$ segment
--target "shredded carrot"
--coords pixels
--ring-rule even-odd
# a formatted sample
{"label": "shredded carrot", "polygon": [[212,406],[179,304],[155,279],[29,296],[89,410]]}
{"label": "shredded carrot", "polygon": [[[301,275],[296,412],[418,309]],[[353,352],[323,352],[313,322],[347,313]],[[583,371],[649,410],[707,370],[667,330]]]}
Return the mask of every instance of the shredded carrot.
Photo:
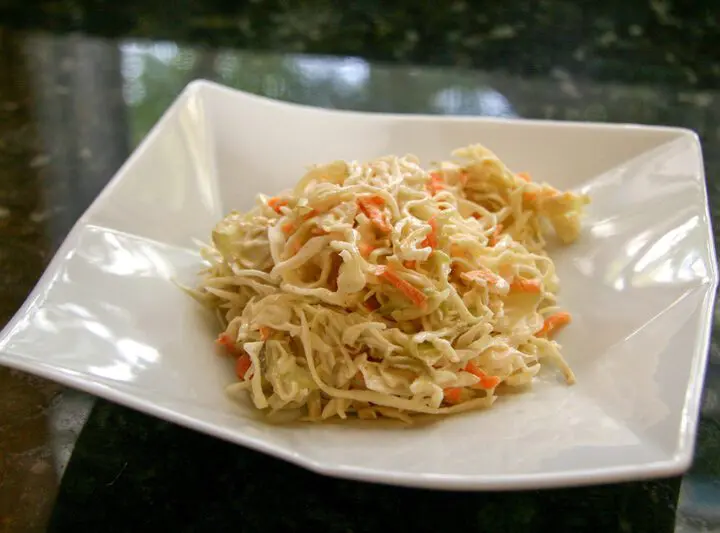
{"label": "shredded carrot", "polygon": [[537,194],[533,192],[524,192],[523,195],[523,199],[524,201],[529,203],[535,201],[537,198]]}
{"label": "shredded carrot", "polygon": [[497,386],[501,381],[500,377],[494,376],[490,376],[488,375],[471,362],[468,362],[464,370],[480,378],[480,382],[477,384],[480,388],[487,389],[491,389]]}
{"label": "shredded carrot", "polygon": [[479,369],[476,365],[471,362],[468,362],[464,370],[482,379],[483,378],[487,376],[487,374],[483,371]]}
{"label": "shredded carrot", "polygon": [[388,267],[379,267],[377,273],[378,277],[390,283],[401,292],[410,300],[418,306],[422,306],[426,305],[427,297],[424,293],[399,276]]}
{"label": "shredded carrot", "polygon": [[308,220],[320,214],[320,211],[316,210],[317,209],[312,209],[311,211],[307,213],[304,217],[304,220]]}
{"label": "shredded carrot", "polygon": [[430,245],[433,249],[437,248],[438,243],[437,241],[438,231],[437,222],[435,216],[432,216],[428,221],[431,228],[431,232],[427,237]]}
{"label": "shredded carrot", "polygon": [[518,277],[514,279],[510,285],[510,289],[517,292],[534,293],[532,294],[540,293],[542,286],[540,280],[530,280]]}
{"label": "shredded carrot", "polygon": [[282,214],[281,210],[280,208],[288,205],[288,201],[277,197],[273,197],[268,200],[268,206],[274,210],[278,214]]}
{"label": "shredded carrot", "polygon": [[436,250],[438,244],[437,239],[437,224],[435,216],[432,216],[428,221],[429,226],[430,225],[431,229],[430,233],[426,237],[421,244],[424,247],[429,247]]}
{"label": "shredded carrot", "polygon": [[480,383],[479,383],[482,388],[487,389],[492,389],[496,387],[500,384],[501,380],[498,376],[487,376],[481,379]]}
{"label": "shredded carrot", "polygon": [[227,334],[225,333],[221,333],[217,338],[215,342],[217,344],[221,346],[224,346],[233,345],[231,337]]}
{"label": "shredded carrot", "polygon": [[411,270],[415,270],[417,266],[417,262],[413,260],[414,261],[405,261],[403,262],[403,266],[406,266],[404,267]]}
{"label": "shredded carrot", "polygon": [[452,404],[457,404],[462,402],[462,392],[463,392],[462,388],[456,387],[447,388],[443,389],[444,399],[447,403]]}
{"label": "shredded carrot", "polygon": [[268,340],[272,333],[272,329],[266,326],[262,326],[259,328],[260,336],[261,334],[261,339],[264,341]]}
{"label": "shredded carrot", "polygon": [[488,242],[489,246],[494,247],[497,243],[499,237],[503,229],[503,225],[501,224],[497,224],[493,232],[490,237]]}
{"label": "shredded carrot", "polygon": [[532,182],[532,178],[531,178],[530,174],[529,174],[525,172],[520,172],[516,174],[517,177],[527,182]]}
{"label": "shredded carrot", "polygon": [[[286,235],[294,232],[297,227],[296,223],[291,221],[284,223],[281,227],[282,230]],[[313,208],[311,211],[306,214],[303,218],[303,220],[307,220],[321,213]],[[314,228],[311,232],[315,232]]]}
{"label": "shredded carrot", "polygon": [[430,179],[427,185],[428,192],[433,196],[445,188],[445,183],[443,177],[440,172],[430,172]]}
{"label": "shredded carrot", "polygon": [[242,348],[238,348],[232,338],[228,334],[224,333],[217,337],[216,343],[224,348],[229,355],[237,357],[235,368],[236,375],[241,379],[244,379],[244,377],[251,365],[251,360],[247,353]]}
{"label": "shredded carrot", "polygon": [[485,281],[490,284],[496,284],[498,281],[498,276],[490,271],[484,270],[475,270],[462,273],[461,276],[468,281]]}
{"label": "shredded carrot", "polygon": [[236,346],[232,338],[227,333],[223,333],[218,336],[215,342],[218,346],[223,347],[227,354],[232,355],[238,355],[242,352]]}
{"label": "shredded carrot", "polygon": [[367,258],[372,252],[375,248],[374,246],[368,243],[364,242],[360,242],[358,245],[359,250],[362,257]]}
{"label": "shredded carrot", "polygon": [[543,327],[535,335],[551,337],[558,330],[571,322],[571,315],[566,312],[559,312],[547,317],[544,322]]}
{"label": "shredded carrot", "polygon": [[374,195],[376,196],[371,196],[365,197],[362,199],[365,203],[378,206],[378,207],[382,207],[386,204],[384,198],[378,195]]}
{"label": "shredded carrot", "polygon": [[361,210],[371,221],[376,228],[382,232],[387,233],[392,229],[385,219],[384,215],[380,208],[384,205],[384,200],[378,196],[377,196],[359,198],[357,202]]}
{"label": "shredded carrot", "polygon": [[248,354],[244,353],[239,356],[236,362],[235,370],[236,374],[239,379],[244,379],[252,363],[250,358]]}

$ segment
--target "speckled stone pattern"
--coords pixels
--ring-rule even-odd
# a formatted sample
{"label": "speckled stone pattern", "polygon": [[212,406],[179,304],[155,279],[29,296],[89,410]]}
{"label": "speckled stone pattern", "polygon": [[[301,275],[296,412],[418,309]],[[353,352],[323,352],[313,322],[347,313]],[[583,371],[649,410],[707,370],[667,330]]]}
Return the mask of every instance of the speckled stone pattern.
{"label": "speckled stone pattern", "polygon": [[493,1],[449,0],[443,3],[408,0],[355,0],[351,2],[316,0],[289,2],[278,0],[252,0],[244,3],[227,0],[173,0],[171,10],[165,0],[130,0],[123,2],[96,2],[92,0],[24,2],[9,0],[3,18],[17,27],[85,31],[113,36],[127,35],[201,43],[208,45],[313,53],[352,55],[385,61],[476,67],[526,75],[543,75],[558,67],[598,80],[656,82],[712,88],[720,81],[720,23],[715,0],[608,0],[601,2],[589,0],[527,0]]}
{"label": "speckled stone pattern", "polygon": [[57,503],[50,532],[85,530],[105,533],[172,529],[181,532],[241,531],[245,533],[306,530],[332,533],[485,531],[508,533],[536,531],[570,532],[594,530],[608,532],[666,533],[672,531],[679,479],[576,489],[503,493],[458,493],[399,488],[340,480],[321,476],[271,458],[101,401],[83,432],[83,443],[76,451]]}
{"label": "speckled stone pattern", "polygon": [[[4,325],[23,302],[71,226],[128,154],[123,122],[112,118],[113,102],[123,102],[119,83],[117,96],[104,90],[95,76],[92,84],[82,83],[82,74],[76,67],[81,58],[84,65],[92,67],[92,56],[110,72],[120,73],[100,50],[118,51],[117,45],[100,42],[82,48],[73,40],[54,41],[43,46],[0,27],[0,319]],[[93,401],[92,397],[73,391],[67,391],[55,383],[0,367],[0,533],[44,531],[60,479]],[[88,88],[103,97],[94,103],[87,93],[69,90],[72,85]],[[81,101],[85,115],[74,112]],[[111,127],[122,131],[103,135]]]}
{"label": "speckled stone pattern", "polygon": [[[4,323],[20,305],[42,270],[46,256],[42,228],[32,220],[33,214],[39,212],[37,173],[32,163],[37,147],[37,139],[30,115],[31,106],[26,77],[18,68],[19,50],[16,41],[0,30],[0,125],[0,316]],[[52,501],[58,479],[51,460],[45,414],[60,386],[0,367],[0,531],[18,531],[18,523],[30,530],[40,531],[49,513],[48,500]]]}

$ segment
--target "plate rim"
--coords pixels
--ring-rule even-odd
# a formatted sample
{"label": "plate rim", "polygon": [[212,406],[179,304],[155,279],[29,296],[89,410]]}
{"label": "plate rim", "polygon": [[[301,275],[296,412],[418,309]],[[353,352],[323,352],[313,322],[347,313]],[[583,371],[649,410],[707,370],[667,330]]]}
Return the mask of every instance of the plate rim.
{"label": "plate rim", "polygon": [[[23,303],[0,332],[0,364],[35,375],[91,394],[190,429],[202,432],[274,457],[323,475],[353,480],[409,487],[449,490],[489,490],[498,491],[565,487],[637,480],[677,475],[688,469],[693,460],[710,345],[714,306],[718,284],[717,259],[709,206],[702,147],[697,133],[687,128],[618,123],[577,122],[570,121],[419,114],[377,113],[329,109],[276,100],[234,89],[207,80],[194,80],[184,88],[72,227]],[[370,119],[381,117],[392,120],[429,120],[447,122],[474,122],[574,128],[598,128],[606,130],[648,130],[671,133],[687,138],[693,143],[699,163],[697,180],[701,185],[704,207],[707,251],[710,262],[708,280],[697,287],[704,291],[702,312],[703,320],[698,326],[698,341],[692,351],[692,365],[689,372],[691,381],[700,385],[687,387],[682,410],[682,421],[679,427],[680,437],[674,454],[666,460],[603,468],[580,468],[547,473],[460,476],[449,474],[428,474],[385,471],[363,467],[328,465],[259,439],[195,418],[98,381],[90,381],[80,374],[49,365],[25,361],[23,356],[5,349],[5,343],[36,301],[49,286],[85,227],[98,225],[90,220],[91,215],[111,194],[131,166],[147,151],[173,115],[190,99],[207,90],[218,90],[276,106],[299,108],[330,114],[339,114]]]}

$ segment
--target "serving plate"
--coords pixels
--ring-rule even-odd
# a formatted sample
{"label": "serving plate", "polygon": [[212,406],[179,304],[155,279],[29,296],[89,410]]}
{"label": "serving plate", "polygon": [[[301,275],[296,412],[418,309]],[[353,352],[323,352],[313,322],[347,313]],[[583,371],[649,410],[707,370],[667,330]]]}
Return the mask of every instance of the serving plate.
{"label": "serving plate", "polygon": [[[209,434],[252,448],[325,474],[368,481],[440,489],[515,489],[587,484],[678,474],[688,467],[692,458],[717,276],[699,141],[693,132],[663,127],[340,112],[277,102],[201,81],[190,84],[75,226],[25,304],[0,335],[0,364],[30,372]],[[213,341],[218,332],[214,319],[174,285],[174,279],[189,283],[201,265],[194,239],[206,240],[214,224],[229,210],[249,208],[258,192],[273,193],[294,184],[308,164],[336,159],[363,159],[412,152],[426,162],[447,158],[452,149],[478,141],[490,147],[511,167],[562,188],[581,190],[593,197],[580,241],[551,251],[561,279],[561,303],[573,313],[574,323],[558,336],[578,381],[569,388],[551,374],[544,375],[529,392],[500,399],[493,408],[410,427],[377,424],[271,425],[247,406],[230,401],[223,390],[234,378],[228,362],[214,353]]]}

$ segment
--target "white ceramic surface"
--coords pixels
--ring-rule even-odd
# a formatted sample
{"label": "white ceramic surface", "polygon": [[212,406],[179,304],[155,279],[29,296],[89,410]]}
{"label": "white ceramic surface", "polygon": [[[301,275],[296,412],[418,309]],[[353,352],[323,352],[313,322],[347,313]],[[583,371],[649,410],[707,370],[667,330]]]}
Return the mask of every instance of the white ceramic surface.
{"label": "white ceramic surface", "polygon": [[[74,228],[29,299],[0,336],[0,363],[46,377],[192,428],[259,450],[326,474],[393,484],[446,489],[514,489],[594,483],[676,474],[687,468],[692,457],[717,277],[699,143],[694,132],[671,128],[430,116],[403,116],[330,111],[276,102],[197,81],[188,87]],[[215,355],[212,342],[218,332],[212,319],[170,282],[174,276],[188,283],[200,265],[193,239],[207,240],[212,226],[230,208],[248,209],[258,192],[271,193],[293,184],[307,164],[340,158],[357,159],[412,152],[426,162],[447,157],[451,149],[474,142],[486,143],[514,169],[530,171],[536,179],[588,192],[592,199],[583,236],[576,245],[554,251],[562,283],[561,301],[576,318],[559,339],[579,381],[571,388],[553,379],[541,380],[532,392],[500,400],[492,410],[446,419],[430,426],[407,429],[334,425],[270,426],[224,396],[223,387],[234,379],[227,362]]]}

